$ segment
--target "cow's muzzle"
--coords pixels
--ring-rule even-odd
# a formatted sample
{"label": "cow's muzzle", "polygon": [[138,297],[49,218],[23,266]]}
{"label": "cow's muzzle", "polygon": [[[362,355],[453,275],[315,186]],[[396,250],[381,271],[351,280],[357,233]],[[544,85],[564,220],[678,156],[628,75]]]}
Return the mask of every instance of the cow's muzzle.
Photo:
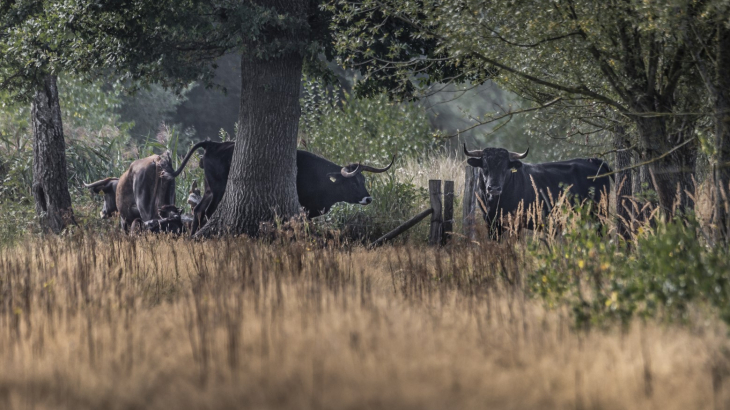
{"label": "cow's muzzle", "polygon": [[490,195],[497,196],[501,194],[502,192],[502,188],[500,187],[492,186],[488,186],[487,189],[487,193]]}
{"label": "cow's muzzle", "polygon": [[362,205],[367,205],[371,203],[372,201],[372,197],[368,196],[366,196],[358,203]]}

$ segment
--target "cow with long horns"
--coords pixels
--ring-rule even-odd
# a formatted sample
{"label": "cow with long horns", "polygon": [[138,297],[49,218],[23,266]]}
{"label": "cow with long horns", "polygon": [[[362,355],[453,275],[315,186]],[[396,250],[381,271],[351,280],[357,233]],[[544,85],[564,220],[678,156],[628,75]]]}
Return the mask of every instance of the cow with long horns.
{"label": "cow with long horns", "polygon": [[[599,203],[610,191],[610,177],[600,175],[612,172],[607,163],[598,158],[582,159],[574,159],[565,161],[535,164],[524,163],[520,161],[527,156],[529,149],[522,154],[508,151],[501,148],[486,148],[482,150],[469,151],[464,143],[464,153],[468,157],[467,164],[479,169],[477,192],[480,207],[488,224],[495,229],[494,233],[500,234],[502,229],[501,219],[518,210],[522,202],[524,211],[538,202],[541,212],[549,212],[554,203],[566,188],[573,200],[583,201],[589,199]],[[534,220],[529,220],[526,227],[534,230]]]}
{"label": "cow with long horns", "polygon": [[[300,204],[305,210],[310,219],[327,213],[335,203],[342,202],[366,205],[373,201],[365,186],[365,179],[361,172],[381,173],[387,171],[394,164],[395,156],[388,167],[378,168],[358,163],[342,167],[307,151],[297,150],[297,192]],[[204,169],[205,181],[205,192],[200,202],[195,206],[193,227],[190,233],[194,234],[216,210],[224,194],[235,146],[234,142],[222,142],[204,141],[194,145],[184,158],[179,168],[168,176],[173,178],[180,174],[194,152],[201,147],[206,151],[198,164]]]}
{"label": "cow with long horns", "polygon": [[94,193],[104,193],[104,202],[101,214],[101,218],[108,218],[118,211],[120,215],[121,226],[124,231],[128,231],[134,221],[139,218],[143,221],[160,219],[159,208],[169,205],[173,205],[175,200],[175,180],[169,176],[172,171],[170,153],[166,152],[161,155],[154,155],[134,161],[123,175],[119,178],[108,178],[89,184],[83,184]]}

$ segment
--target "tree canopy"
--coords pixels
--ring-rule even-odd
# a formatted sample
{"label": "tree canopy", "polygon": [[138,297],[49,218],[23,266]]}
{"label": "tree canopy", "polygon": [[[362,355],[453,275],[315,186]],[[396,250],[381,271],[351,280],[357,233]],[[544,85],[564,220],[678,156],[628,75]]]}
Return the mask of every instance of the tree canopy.
{"label": "tree canopy", "polygon": [[333,1],[327,7],[334,17],[338,50],[344,64],[360,69],[364,76],[363,91],[389,81],[397,83],[396,91],[403,94],[413,84],[423,83],[431,70],[446,65],[452,68],[448,80],[484,81],[487,73],[493,73],[496,82],[541,106],[562,110],[587,132],[627,125],[636,132],[634,146],[642,161],[646,162],[663,207],[669,211],[675,205],[678,182],[682,187],[689,187],[695,158],[697,146],[694,128],[703,115],[701,108],[706,102],[687,38],[691,24],[701,37],[712,30],[702,18],[723,2],[666,1],[656,2],[560,0],[556,1],[524,0],[510,2],[471,0],[425,0],[413,2],[391,0]]}

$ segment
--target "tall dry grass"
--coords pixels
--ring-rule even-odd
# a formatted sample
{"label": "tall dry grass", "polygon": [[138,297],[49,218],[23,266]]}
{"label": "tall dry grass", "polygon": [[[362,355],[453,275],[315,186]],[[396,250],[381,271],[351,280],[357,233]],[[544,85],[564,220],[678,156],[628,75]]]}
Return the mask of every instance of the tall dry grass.
{"label": "tall dry grass", "polygon": [[628,409],[718,409],[730,406],[726,379],[730,365],[726,326],[698,311],[689,326],[678,326],[636,321],[625,330],[576,332],[569,311],[546,309],[541,302],[525,296],[523,275],[533,261],[510,241],[433,249],[408,245],[371,251],[360,248],[319,247],[307,240],[266,244],[239,238],[201,242],[154,236],[135,238],[81,233],[69,238],[29,239],[20,245],[0,250],[0,409],[80,409],[371,408]]}
{"label": "tall dry grass", "polygon": [[395,172],[397,177],[400,181],[404,181],[411,182],[415,185],[428,190],[428,181],[433,179],[454,181],[455,185],[455,193],[458,198],[462,197],[464,186],[466,160],[460,157],[458,152],[435,151],[427,155],[418,158],[412,157],[404,157],[398,168]]}

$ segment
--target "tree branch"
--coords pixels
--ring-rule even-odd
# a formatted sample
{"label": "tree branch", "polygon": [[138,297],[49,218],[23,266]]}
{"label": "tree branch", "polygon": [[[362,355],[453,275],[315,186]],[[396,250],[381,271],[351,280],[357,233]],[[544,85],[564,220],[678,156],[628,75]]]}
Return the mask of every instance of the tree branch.
{"label": "tree branch", "polygon": [[445,139],[452,138],[458,135],[463,132],[469,131],[475,128],[495,122],[505,118],[511,118],[515,115],[521,114],[538,110],[543,109],[555,104],[560,101],[563,97],[558,97],[538,107],[534,107],[506,113],[500,116],[491,118],[486,121],[477,121],[477,123],[463,130],[459,130],[457,133],[444,136],[440,137]]}
{"label": "tree branch", "polygon": [[592,177],[588,177],[588,179],[595,179],[616,174],[622,172],[630,170],[653,163],[667,156],[676,151],[690,142],[696,139],[698,137],[694,137],[690,138],[681,144],[676,146],[670,150],[659,156],[654,158],[632,166],[610,172]]}

